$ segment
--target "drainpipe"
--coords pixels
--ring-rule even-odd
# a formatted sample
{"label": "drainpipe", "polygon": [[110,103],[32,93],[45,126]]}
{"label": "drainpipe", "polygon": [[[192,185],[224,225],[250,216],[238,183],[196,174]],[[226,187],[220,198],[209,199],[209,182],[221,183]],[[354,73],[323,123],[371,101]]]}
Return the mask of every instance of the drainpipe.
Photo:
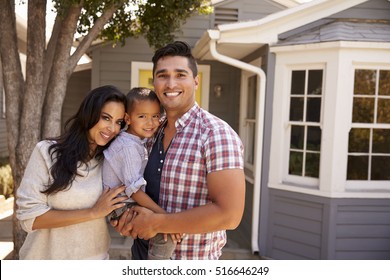
{"label": "drainpipe", "polygon": [[216,46],[216,41],[220,38],[220,34],[219,30],[209,30],[210,42],[209,44],[211,56],[216,60],[243,70],[251,72],[257,75],[260,80],[257,99],[256,109],[256,125],[255,146],[254,171],[254,189],[252,215],[252,224],[251,245],[252,253],[259,252],[258,239],[259,232],[260,192],[261,180],[262,160],[263,138],[264,122],[265,100],[265,92],[266,76],[264,72],[260,67],[256,67],[252,65],[230,57],[218,53]]}

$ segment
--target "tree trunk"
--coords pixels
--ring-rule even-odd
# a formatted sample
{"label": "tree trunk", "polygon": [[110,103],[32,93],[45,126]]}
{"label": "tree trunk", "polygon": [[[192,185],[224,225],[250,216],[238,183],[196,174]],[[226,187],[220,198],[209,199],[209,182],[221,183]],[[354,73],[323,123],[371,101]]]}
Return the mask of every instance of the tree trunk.
{"label": "tree trunk", "polygon": [[59,136],[61,129],[61,118],[63,101],[65,99],[67,83],[73,70],[69,71],[69,63],[70,53],[76,29],[82,6],[80,5],[72,5],[69,9],[62,22],[61,29],[59,33],[55,50],[55,59],[52,64],[51,74],[48,81],[47,95],[46,96],[45,105],[43,109],[43,117],[42,121],[43,125],[43,138]]}
{"label": "tree trunk", "polygon": [[[19,138],[20,125],[21,97],[24,92],[24,82],[19,54],[18,50],[16,30],[16,22],[14,10],[14,1],[6,0],[0,0],[0,49],[2,64],[6,102],[6,109],[7,139],[10,163],[12,170],[14,181],[14,193],[18,188],[24,169],[17,165],[16,150],[17,142]],[[23,242],[26,234],[21,229],[19,224],[15,220],[15,215],[14,213],[13,222],[14,252],[16,252],[14,258],[18,258],[18,249]]]}

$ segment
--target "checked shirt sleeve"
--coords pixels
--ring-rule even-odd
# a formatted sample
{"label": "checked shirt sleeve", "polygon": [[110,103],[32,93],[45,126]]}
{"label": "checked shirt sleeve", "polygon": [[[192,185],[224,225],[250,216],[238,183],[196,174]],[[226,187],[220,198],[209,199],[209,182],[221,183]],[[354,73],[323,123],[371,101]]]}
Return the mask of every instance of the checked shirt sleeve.
{"label": "checked shirt sleeve", "polygon": [[244,149],[241,140],[237,134],[229,127],[223,126],[219,127],[209,131],[208,138],[206,141],[205,146],[206,161],[207,171],[210,172],[218,171],[228,169],[243,169],[244,164],[243,161],[243,153]]}

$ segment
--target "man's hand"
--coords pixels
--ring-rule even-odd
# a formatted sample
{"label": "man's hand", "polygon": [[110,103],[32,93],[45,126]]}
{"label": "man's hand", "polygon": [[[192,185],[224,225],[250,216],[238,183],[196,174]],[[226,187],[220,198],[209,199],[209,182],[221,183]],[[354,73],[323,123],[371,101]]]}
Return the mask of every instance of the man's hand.
{"label": "man's hand", "polygon": [[140,206],[136,206],[131,209],[136,213],[134,217],[126,229],[126,230],[131,229],[131,235],[134,239],[138,237],[138,238],[147,240],[153,237],[158,233],[155,229],[158,216],[162,215],[164,214],[157,214],[150,210],[146,208]]}
{"label": "man's hand", "polygon": [[132,210],[134,209],[127,209],[121,216],[119,220],[110,220],[110,223],[118,233],[122,236],[131,236],[132,225],[130,223],[135,216],[136,214],[137,213]]}

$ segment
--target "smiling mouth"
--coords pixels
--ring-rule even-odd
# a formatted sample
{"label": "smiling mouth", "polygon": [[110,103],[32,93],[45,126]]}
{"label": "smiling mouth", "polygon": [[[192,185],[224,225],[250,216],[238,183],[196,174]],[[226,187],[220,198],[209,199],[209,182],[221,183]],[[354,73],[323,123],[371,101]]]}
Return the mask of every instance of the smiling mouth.
{"label": "smiling mouth", "polygon": [[183,92],[179,91],[177,92],[165,92],[165,95],[168,97],[175,97],[181,94]]}
{"label": "smiling mouth", "polygon": [[102,132],[100,133],[103,138],[107,140],[109,140],[111,136],[106,134]]}

